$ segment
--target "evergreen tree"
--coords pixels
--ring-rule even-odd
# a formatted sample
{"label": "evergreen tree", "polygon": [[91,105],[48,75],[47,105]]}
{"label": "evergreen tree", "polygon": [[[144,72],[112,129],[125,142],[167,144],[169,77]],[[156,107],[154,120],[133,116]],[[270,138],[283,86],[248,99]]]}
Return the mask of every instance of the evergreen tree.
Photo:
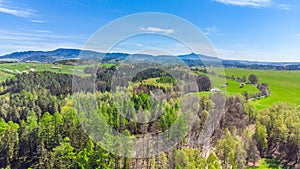
{"label": "evergreen tree", "polygon": [[58,146],[53,149],[53,152],[55,156],[56,160],[55,164],[55,168],[69,168],[74,167],[74,163],[76,159],[76,153],[74,152],[74,148],[70,143],[70,139],[67,137],[65,137],[62,142],[61,142],[59,146]]}

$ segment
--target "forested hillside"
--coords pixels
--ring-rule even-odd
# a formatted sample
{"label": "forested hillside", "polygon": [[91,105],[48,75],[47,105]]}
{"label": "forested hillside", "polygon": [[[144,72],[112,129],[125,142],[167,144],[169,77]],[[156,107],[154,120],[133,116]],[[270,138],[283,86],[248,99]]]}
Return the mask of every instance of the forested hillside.
{"label": "forested hillside", "polygon": [[[281,103],[259,112],[246,95],[227,96],[218,92],[201,96],[197,103],[196,119],[188,133],[184,134],[188,127],[183,118],[190,118],[180,114],[183,109],[179,92],[181,82],[174,79],[171,75],[156,69],[147,69],[138,74],[128,83],[129,99],[125,102],[120,103],[126,110],[126,116],[119,110],[119,103],[112,91],[112,76],[118,70],[118,66],[93,68],[89,67],[84,69],[85,76],[76,76],[77,88],[72,87],[73,75],[44,71],[19,74],[2,82],[0,88],[0,168],[154,168],[206,168],[210,169],[227,168],[236,168],[240,169],[259,165],[262,158],[272,159],[281,163],[283,167],[299,167],[300,139],[300,109],[294,105]],[[163,152],[158,155],[146,158],[129,158],[106,150],[103,146],[115,147],[127,141],[113,139],[104,146],[102,142],[98,142],[90,135],[90,131],[98,131],[99,137],[105,137],[109,129],[102,129],[99,118],[103,118],[112,129],[128,137],[140,137],[162,133],[176,125],[176,132],[169,131],[169,135],[176,134],[182,139],[174,147]],[[200,141],[202,129],[206,126],[206,122],[218,107],[217,101],[225,100],[223,110],[220,115],[220,123],[216,124],[212,136],[204,141]],[[213,84],[210,84],[209,75],[206,71],[197,69],[190,76],[196,78],[198,91],[206,92],[211,90]],[[161,92],[161,96],[166,96],[153,101],[155,92]],[[89,103],[91,99],[95,99],[95,106]],[[130,121],[125,117],[130,117],[136,120]],[[95,82],[95,86],[89,85],[91,81]],[[98,126],[98,128],[88,128],[87,126]],[[141,111],[145,112],[142,116],[138,116]],[[82,110],[94,110],[90,113]],[[140,123],[141,119],[148,123]],[[74,99],[75,96],[83,99]],[[78,105],[87,105],[79,108]],[[87,90],[76,90],[83,88]],[[195,91],[191,87],[190,91]]]}

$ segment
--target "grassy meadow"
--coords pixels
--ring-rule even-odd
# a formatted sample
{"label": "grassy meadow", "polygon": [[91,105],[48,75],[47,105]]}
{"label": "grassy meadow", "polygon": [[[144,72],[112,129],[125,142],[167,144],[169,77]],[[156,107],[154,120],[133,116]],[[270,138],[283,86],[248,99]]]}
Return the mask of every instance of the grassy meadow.
{"label": "grassy meadow", "polygon": [[[28,72],[32,71],[29,69],[33,69],[38,72],[41,71],[49,71],[58,73],[71,74],[75,74],[82,75],[84,74],[83,71],[85,67],[89,66],[91,65],[81,65],[75,66],[71,65],[53,64],[32,63],[31,63],[3,63],[5,64],[0,64],[0,82],[4,80],[9,77],[13,77],[18,71],[20,72],[24,71]],[[110,65],[105,65],[105,67],[108,67],[112,65]],[[13,71],[11,72],[7,72],[7,70]]]}
{"label": "grassy meadow", "polygon": [[[230,96],[238,94],[242,94],[245,90],[246,91],[249,93],[255,93],[259,92],[255,85],[249,84],[245,84],[243,88],[240,88],[240,84],[242,83],[233,80],[221,78],[216,76],[210,76],[210,78],[213,84],[213,87],[219,88],[221,91],[225,92]],[[228,86],[223,88],[222,89],[222,85],[226,82],[228,83]]]}
{"label": "grassy meadow", "polygon": [[1,82],[9,77],[10,77],[14,76],[11,74],[7,74],[9,73],[2,72],[2,70],[0,70],[0,82]]}
{"label": "grassy meadow", "polygon": [[[234,75],[235,76],[241,77],[245,75],[247,78],[249,74],[255,74],[258,78],[260,83],[265,82],[263,83],[267,83],[271,91],[271,95],[269,97],[254,101],[253,101],[257,108],[261,109],[269,107],[275,103],[282,102],[286,102],[298,105],[300,105],[300,71],[288,71],[266,70],[258,70],[238,69],[226,68],[224,73],[228,76]],[[231,92],[230,88],[228,88],[228,92],[230,93]]]}
{"label": "grassy meadow", "polygon": [[49,64],[33,63],[7,63],[3,64],[0,64],[0,72],[7,74],[10,74],[8,73],[7,73],[3,70],[6,69],[13,70],[14,72],[17,70],[21,72],[24,71],[24,70],[29,72],[30,70],[30,68],[32,68],[36,71],[51,71],[61,73],[73,73],[74,69],[74,66],[67,65],[63,65],[57,64],[58,65],[53,64]]}

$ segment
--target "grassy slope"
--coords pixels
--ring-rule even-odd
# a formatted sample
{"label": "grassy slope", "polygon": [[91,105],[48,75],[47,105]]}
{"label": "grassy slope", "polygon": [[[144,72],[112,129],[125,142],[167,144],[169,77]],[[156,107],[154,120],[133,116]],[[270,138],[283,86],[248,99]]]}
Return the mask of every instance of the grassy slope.
{"label": "grassy slope", "polygon": [[[37,71],[45,71],[45,70],[62,73],[73,73],[74,69],[73,70],[73,66],[63,65],[45,64],[26,63],[25,63],[8,63],[4,64],[0,64],[0,71],[3,72],[2,69],[6,69],[23,71],[24,70],[29,71],[30,68],[34,68]],[[60,67],[59,69],[55,69],[51,68],[54,66],[56,67]]]}
{"label": "grassy slope", "polygon": [[300,105],[300,84],[299,86],[300,78],[300,71],[287,71],[265,70],[258,70],[238,69],[234,69],[226,68],[225,71],[226,75],[229,76],[233,75],[241,77],[244,75],[248,78],[248,75],[252,73],[258,76],[260,82],[264,82],[268,84],[270,89],[272,93],[271,93],[270,97],[263,99],[258,100],[254,102],[257,108],[260,109],[266,108],[271,106],[272,104],[280,102],[286,102],[293,103],[297,105]]}
{"label": "grassy slope", "polygon": [[[240,82],[229,80],[227,78],[226,82],[228,83],[228,86],[224,88],[221,88],[221,86],[225,83],[225,79],[213,76],[210,77],[214,85],[212,86],[215,87],[216,87],[227,93],[227,94],[231,96],[232,95],[241,94],[245,91],[247,91],[249,93],[254,93],[259,92],[255,85],[247,84],[245,84],[244,88],[240,88]],[[220,83],[221,82],[223,83]]]}
{"label": "grassy slope", "polygon": [[[7,78],[10,77],[14,76],[13,75],[3,72],[1,71],[3,70],[0,70],[0,82],[1,82]],[[0,67],[1,68],[1,65]]]}
{"label": "grassy slope", "polygon": [[[14,74],[8,73],[3,71],[3,69],[7,69],[15,71],[18,70],[21,72],[25,70],[25,71],[29,72],[30,70],[30,68],[34,68],[36,72],[37,71],[48,71],[67,74],[72,74],[83,75],[83,69],[88,66],[94,66],[92,65],[78,65],[80,66],[64,65],[59,64],[55,65],[54,64],[28,63],[6,63],[4,64],[0,64],[0,82],[6,79],[6,78],[14,76]],[[103,66],[109,67],[112,65],[105,65]]]}
{"label": "grassy slope", "polygon": [[150,78],[143,81],[144,85],[145,84],[156,86],[159,87],[168,88],[172,88],[172,84],[170,83],[159,83],[155,81],[159,79],[160,78]]}
{"label": "grassy slope", "polygon": [[[247,91],[249,93],[255,93],[259,92],[255,85],[247,84],[245,84],[244,88],[240,88],[240,84],[242,83],[228,79],[221,78],[216,76],[209,76],[213,84],[213,88],[215,87],[221,89],[224,93],[225,91],[228,95],[233,96],[231,95],[241,94],[245,91]],[[222,70],[216,70],[217,73],[224,75],[224,71]],[[222,88],[222,85],[226,82],[228,83],[228,87]],[[200,72],[201,73],[197,73],[201,75],[206,75],[207,77],[207,74],[204,74]],[[201,95],[205,95],[206,92],[200,92],[204,94],[199,94]]]}

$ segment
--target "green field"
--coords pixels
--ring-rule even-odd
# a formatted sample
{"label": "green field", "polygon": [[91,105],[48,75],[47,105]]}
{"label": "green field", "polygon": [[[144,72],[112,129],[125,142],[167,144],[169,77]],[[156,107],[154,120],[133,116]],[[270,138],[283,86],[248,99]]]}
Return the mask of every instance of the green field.
{"label": "green field", "polygon": [[[241,82],[239,82],[232,80],[218,77],[218,76],[209,75],[209,77],[211,80],[212,84],[212,88],[218,88],[223,92],[230,96],[234,95],[241,94],[245,91],[246,91],[249,93],[255,93],[259,92],[255,85],[251,84],[244,84],[246,85],[242,88],[240,88],[240,86]],[[219,74],[224,75],[226,71],[222,70],[218,70],[217,68],[216,72]],[[222,85],[226,82],[228,83],[228,86],[223,88],[222,89]],[[210,93],[208,92],[201,92],[200,95],[207,95]],[[204,75],[208,75],[201,72],[197,74]]]}
{"label": "green field", "polygon": [[12,77],[13,75],[3,72],[0,70],[0,82],[8,78],[8,77]]}
{"label": "green field", "polygon": [[[90,66],[94,66],[92,65],[84,65],[74,66],[70,65],[54,64],[31,63],[6,63],[4,64],[0,64],[0,82],[4,80],[9,77],[11,77],[15,75],[17,71],[21,72],[23,71],[30,72],[30,70],[31,68],[38,72],[41,71],[48,71],[60,73],[69,74],[73,74],[82,75],[84,74],[83,71],[84,68]],[[110,65],[103,65],[106,67],[112,66]],[[11,72],[7,72],[7,70],[13,71]]]}
{"label": "green field", "polygon": [[58,65],[50,64],[30,63],[7,63],[5,64],[0,64],[0,72],[7,74],[9,74],[10,73],[5,73],[4,69],[8,69],[14,71],[14,72],[17,70],[21,72],[24,71],[30,72],[30,68],[32,68],[36,71],[50,71],[62,73],[73,73],[74,69],[74,66],[67,65],[63,65],[57,64]]}
{"label": "green field", "polygon": [[226,67],[225,72],[227,76],[231,76],[232,75],[240,77],[244,76],[244,74],[247,78],[249,74],[255,74],[258,78],[260,83],[264,82],[268,84],[271,91],[271,95],[269,97],[262,99],[254,101],[254,103],[258,109],[261,109],[269,107],[275,103],[282,102],[295,103],[293,104],[300,105],[300,71],[287,71],[265,70],[259,70],[237,69],[227,68]]}
{"label": "green field", "polygon": [[[244,84],[246,85],[242,88],[240,88],[240,82],[235,81],[218,77],[214,76],[210,76],[211,80],[213,84],[213,88],[214,87],[221,89],[224,93],[225,92],[230,96],[238,94],[242,94],[245,90],[246,91],[249,93],[255,93],[259,92],[255,85],[251,84]],[[226,82],[228,83],[228,86],[223,88],[222,89],[222,85]]]}

